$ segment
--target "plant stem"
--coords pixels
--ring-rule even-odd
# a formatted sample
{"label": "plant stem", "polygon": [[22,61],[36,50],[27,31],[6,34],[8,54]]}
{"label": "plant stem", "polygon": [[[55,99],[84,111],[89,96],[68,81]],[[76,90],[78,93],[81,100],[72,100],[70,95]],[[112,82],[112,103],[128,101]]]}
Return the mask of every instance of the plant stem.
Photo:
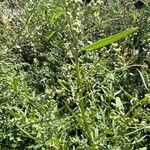
{"label": "plant stem", "polygon": [[125,114],[125,117],[130,116],[128,115],[136,110],[136,108],[137,108],[148,102],[150,98],[150,94],[149,94],[145,95],[145,96],[142,100],[138,101],[135,105],[131,107],[129,111]]}
{"label": "plant stem", "polygon": [[88,139],[90,145],[93,145],[93,142],[90,130],[88,124],[86,115],[84,105],[83,92],[83,88],[80,68],[79,57],[78,59],[79,52],[77,44],[78,43],[77,41],[77,37],[74,31],[73,30],[73,25],[72,27],[73,22],[71,17],[70,16],[67,12],[68,10],[66,2],[66,0],[62,0],[64,4],[67,17],[68,17],[69,28],[71,37],[72,37],[72,48],[75,48],[75,52],[72,51],[72,53],[75,59],[75,68],[77,79],[76,78],[77,88],[77,93],[76,98],[77,96],[77,101],[79,105],[81,113],[81,115],[84,126],[85,131],[87,135],[87,139]]}

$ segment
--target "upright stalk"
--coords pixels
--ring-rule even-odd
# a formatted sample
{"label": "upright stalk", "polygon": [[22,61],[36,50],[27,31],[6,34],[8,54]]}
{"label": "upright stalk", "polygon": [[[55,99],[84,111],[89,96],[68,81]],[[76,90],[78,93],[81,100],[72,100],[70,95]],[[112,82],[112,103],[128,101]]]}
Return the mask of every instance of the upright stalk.
{"label": "upright stalk", "polygon": [[73,29],[73,22],[71,16],[66,12],[68,12],[68,8],[67,5],[66,0],[62,0],[64,4],[66,13],[68,20],[69,27],[70,33],[70,35],[72,39],[72,44],[71,42],[72,48],[75,48],[75,52],[72,51],[72,53],[75,59],[75,68],[76,74],[77,80],[76,78],[77,88],[77,96],[76,94],[77,102],[78,102],[81,113],[81,115],[84,126],[85,131],[87,135],[87,139],[88,139],[90,145],[93,145],[93,142],[90,130],[88,124],[86,115],[84,105],[83,92],[83,88],[81,75],[80,70],[80,65],[78,55],[79,57],[79,52],[77,44],[78,42],[77,37]]}

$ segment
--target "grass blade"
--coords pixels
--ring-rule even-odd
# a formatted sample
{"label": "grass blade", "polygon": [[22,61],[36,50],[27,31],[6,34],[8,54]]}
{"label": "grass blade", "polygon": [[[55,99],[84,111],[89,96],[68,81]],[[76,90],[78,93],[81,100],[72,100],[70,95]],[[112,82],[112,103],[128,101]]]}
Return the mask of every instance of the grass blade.
{"label": "grass blade", "polygon": [[142,72],[137,69],[137,70],[139,73],[141,77],[143,83],[146,90],[148,90],[148,87],[147,86],[143,75]]}
{"label": "grass blade", "polygon": [[93,43],[93,44],[85,46],[82,50],[90,51],[91,50],[100,48],[110,44],[119,40],[122,38],[123,38],[132,33],[137,31],[138,28],[137,28],[131,27],[133,28],[127,29],[121,32],[114,35],[110,36],[106,38],[104,38]]}

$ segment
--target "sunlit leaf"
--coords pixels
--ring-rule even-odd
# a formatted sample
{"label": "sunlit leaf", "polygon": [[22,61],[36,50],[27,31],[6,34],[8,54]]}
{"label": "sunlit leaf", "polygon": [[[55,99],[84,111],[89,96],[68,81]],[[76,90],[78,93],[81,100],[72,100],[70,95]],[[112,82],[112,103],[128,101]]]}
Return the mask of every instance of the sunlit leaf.
{"label": "sunlit leaf", "polygon": [[118,97],[116,97],[116,107],[118,107],[120,109],[124,110],[123,104],[120,98]]}
{"label": "sunlit leaf", "polygon": [[93,43],[84,47],[82,50],[87,50],[88,51],[100,48],[110,44],[119,40],[122,38],[123,38],[134,32],[136,32],[138,28],[132,28],[134,27],[131,28],[116,34],[108,37],[106,38],[104,38]]}
{"label": "sunlit leaf", "polygon": [[148,90],[148,87],[147,86],[143,75],[142,72],[137,69],[137,70],[139,73],[141,77],[143,83],[146,90]]}
{"label": "sunlit leaf", "polygon": [[61,9],[60,10],[53,14],[52,18],[51,19],[51,23],[54,24],[57,18],[61,16],[64,11]]}

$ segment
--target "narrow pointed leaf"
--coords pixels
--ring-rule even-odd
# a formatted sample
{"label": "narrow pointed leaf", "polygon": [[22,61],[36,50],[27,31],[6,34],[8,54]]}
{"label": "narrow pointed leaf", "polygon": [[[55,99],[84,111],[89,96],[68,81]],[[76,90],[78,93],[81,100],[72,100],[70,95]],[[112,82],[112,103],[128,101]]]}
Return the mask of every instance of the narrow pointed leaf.
{"label": "narrow pointed leaf", "polygon": [[110,44],[119,40],[122,38],[123,38],[134,32],[136,32],[138,28],[137,28],[131,27],[133,28],[127,29],[121,32],[114,35],[110,36],[106,38],[104,38],[95,42],[90,45],[85,46],[82,50],[90,51],[91,50],[100,48]]}
{"label": "narrow pointed leaf", "polygon": [[137,70],[139,73],[143,82],[145,89],[148,90],[148,87],[147,86],[143,75],[142,72],[137,69]]}

